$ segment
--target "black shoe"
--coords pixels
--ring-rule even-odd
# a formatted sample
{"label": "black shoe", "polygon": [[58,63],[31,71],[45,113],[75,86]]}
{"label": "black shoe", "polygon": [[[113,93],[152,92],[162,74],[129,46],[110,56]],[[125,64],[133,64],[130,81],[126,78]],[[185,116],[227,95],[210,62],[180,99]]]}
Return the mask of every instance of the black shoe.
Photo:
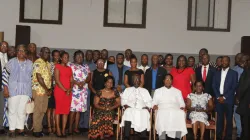
{"label": "black shoe", "polygon": [[45,133],[41,132],[39,132],[40,137],[42,137],[46,135]]}
{"label": "black shoe", "polygon": [[20,136],[27,137],[27,134],[25,132],[21,132],[17,134]]}
{"label": "black shoe", "polygon": [[16,137],[15,132],[10,132],[9,135],[10,138],[15,138]]}
{"label": "black shoe", "polygon": [[38,138],[42,136],[41,135],[40,132],[33,132],[33,136]]}

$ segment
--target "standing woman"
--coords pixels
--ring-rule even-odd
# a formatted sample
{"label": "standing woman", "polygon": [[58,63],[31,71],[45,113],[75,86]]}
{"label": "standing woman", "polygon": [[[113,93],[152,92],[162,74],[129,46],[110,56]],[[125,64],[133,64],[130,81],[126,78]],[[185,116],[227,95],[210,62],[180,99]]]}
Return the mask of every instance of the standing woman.
{"label": "standing woman", "polygon": [[[195,73],[193,69],[189,67],[188,66],[187,58],[183,55],[180,55],[177,59],[177,61],[176,68],[173,68],[171,72],[171,74],[173,77],[173,86],[178,89],[181,90],[184,100],[186,100],[188,94],[190,94],[192,90],[192,86],[196,80]],[[190,83],[191,81],[191,85]]]}
{"label": "standing woman", "polygon": [[[54,133],[56,132],[55,119],[55,102],[54,93],[52,93],[50,97],[49,95],[48,104],[47,115],[48,131],[50,133]],[[55,81],[54,71],[56,63],[57,64],[59,64],[60,56],[60,52],[57,50],[53,50],[52,53],[51,71],[52,77],[52,91],[54,91]],[[52,121],[52,126],[51,124]],[[53,126],[53,130],[52,128]]]}
{"label": "standing woman", "polygon": [[32,73],[32,69],[33,69],[31,61],[26,59],[26,49],[24,45],[18,45],[17,48],[17,58],[14,58],[9,61],[4,69],[3,74],[4,98],[8,98],[8,108],[9,132],[10,130],[9,136],[11,137],[15,137],[15,130],[19,128],[19,135],[24,136],[26,136],[24,132],[24,124],[26,116],[25,108],[27,103],[29,99],[32,95],[32,91],[31,87],[32,87],[31,81]]}
{"label": "standing woman", "polygon": [[[73,72],[73,86],[72,95],[73,93],[72,99],[70,111],[71,111],[70,115],[70,119],[69,134],[72,134],[72,132],[77,133],[77,134],[81,132],[78,129],[79,122],[80,118],[80,112],[85,112],[87,109],[87,104],[88,88],[88,84],[90,80],[90,71],[88,65],[84,65],[83,63],[84,57],[84,53],[81,51],[79,50],[74,53],[74,63],[70,63],[69,65],[71,68]],[[73,125],[74,121],[75,122],[75,126],[74,130],[72,129]]]}
{"label": "standing woman", "polygon": [[165,57],[165,65],[163,66],[166,70],[168,75],[170,72],[171,72],[174,67],[173,64],[173,55],[171,54],[167,54]]}
{"label": "standing woman", "polygon": [[33,62],[33,63],[38,59],[37,52],[37,47],[35,43],[31,43],[28,45],[28,49],[27,58]]}
{"label": "standing woman", "polygon": [[92,75],[91,76],[91,80],[89,84],[89,88],[91,91],[91,95],[90,104],[93,105],[94,97],[96,95],[97,91],[98,91],[104,88],[104,78],[108,76],[112,76],[111,72],[107,69],[104,68],[104,63],[105,63],[103,59],[102,60],[101,58],[97,60],[96,65],[97,65],[97,69],[93,71]]}
{"label": "standing woman", "polygon": [[[55,67],[55,72],[54,70],[56,86],[55,87],[54,92],[56,107],[55,111],[56,121],[56,135],[59,137],[66,137],[66,133],[65,130],[67,122],[69,112],[70,112],[71,101],[72,99],[72,94],[73,78],[72,69],[68,66],[67,65],[69,61],[69,54],[66,52],[62,52],[60,55],[61,60],[61,64],[56,64]],[[60,125],[60,115],[62,115],[62,130],[61,132]]]}
{"label": "standing woman", "polygon": [[132,78],[134,74],[136,74],[140,75],[141,79],[141,82],[140,87],[143,87],[144,83],[144,72],[140,69],[137,68],[137,60],[136,56],[132,54],[130,58],[130,62],[131,68],[125,72],[124,79],[124,84],[126,87],[126,88],[134,86],[133,84],[133,80]]}

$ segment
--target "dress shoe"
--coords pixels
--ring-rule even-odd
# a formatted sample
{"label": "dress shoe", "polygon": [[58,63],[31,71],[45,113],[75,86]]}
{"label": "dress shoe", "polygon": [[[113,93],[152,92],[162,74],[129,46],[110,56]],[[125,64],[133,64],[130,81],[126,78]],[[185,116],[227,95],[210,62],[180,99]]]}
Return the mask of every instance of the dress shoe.
{"label": "dress shoe", "polygon": [[38,138],[42,136],[41,135],[40,132],[33,132],[33,136]]}

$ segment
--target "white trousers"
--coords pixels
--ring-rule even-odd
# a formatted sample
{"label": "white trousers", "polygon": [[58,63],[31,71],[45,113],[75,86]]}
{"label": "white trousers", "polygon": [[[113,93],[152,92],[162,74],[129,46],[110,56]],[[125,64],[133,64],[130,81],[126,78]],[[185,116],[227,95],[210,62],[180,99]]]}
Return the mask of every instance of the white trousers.
{"label": "white trousers", "polygon": [[26,115],[25,108],[27,103],[29,99],[29,96],[25,95],[18,95],[16,96],[15,96],[8,98],[8,116],[9,126],[9,130],[22,129],[20,130],[24,129],[24,125],[26,117]]}

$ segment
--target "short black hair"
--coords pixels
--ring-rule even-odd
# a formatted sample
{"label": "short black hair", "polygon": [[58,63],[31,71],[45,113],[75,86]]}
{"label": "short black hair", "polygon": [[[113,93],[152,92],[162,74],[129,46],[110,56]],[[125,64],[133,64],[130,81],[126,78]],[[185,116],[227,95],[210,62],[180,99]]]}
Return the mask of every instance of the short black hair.
{"label": "short black hair", "polygon": [[201,48],[199,52],[204,51],[208,54],[208,50],[206,48],[202,48],[202,50]]}
{"label": "short black hair", "polygon": [[164,77],[164,81],[168,75],[169,76],[171,77],[171,80],[173,80],[173,76],[170,74],[166,74]]}
{"label": "short black hair", "polygon": [[111,79],[113,84],[113,88],[115,85],[115,81],[113,76],[108,75],[107,77],[104,77],[104,88],[106,83],[106,82]]}
{"label": "short black hair", "polygon": [[40,51],[40,52],[44,52],[45,50],[46,49],[51,50],[47,47],[42,47]]}
{"label": "short black hair", "polygon": [[231,61],[229,56],[223,56],[223,58],[227,58],[229,61],[230,62]]}
{"label": "short black hair", "polygon": [[142,54],[141,57],[145,56],[148,57],[148,55],[146,54]]}
{"label": "short black hair", "polygon": [[222,56],[218,56],[216,60],[221,59],[224,57]]}
{"label": "short black hair", "polygon": [[182,58],[183,56],[185,63],[185,68],[189,67],[188,66],[188,62],[186,56],[182,55],[180,55],[177,59],[176,64],[176,68],[179,69],[178,63],[181,57]]}
{"label": "short black hair", "polygon": [[23,44],[18,44],[20,45],[17,45],[16,49],[15,49],[17,53],[21,47],[23,47],[26,54],[27,52],[27,47]]}
{"label": "short black hair", "polygon": [[86,54],[87,52],[91,52],[92,53],[94,51],[90,50],[86,50]]}
{"label": "short black hair", "polygon": [[80,50],[76,50],[78,51],[75,51],[73,56],[74,62],[76,57],[76,56],[80,54],[84,57],[84,53]]}
{"label": "short black hair", "polygon": [[137,61],[137,57],[133,54],[131,54],[130,58],[130,62],[133,58],[134,59]]}
{"label": "short black hair", "polygon": [[98,50],[94,50],[93,53],[95,52],[100,53],[100,51]]}
{"label": "short black hair", "polygon": [[117,56],[122,56],[124,59],[124,54],[122,53],[118,53],[116,56],[117,59],[119,57]]}
{"label": "short black hair", "polygon": [[65,51],[62,51],[60,54],[60,58],[62,58],[65,54],[69,56],[69,53]]}
{"label": "short black hair", "polygon": [[191,56],[187,58],[190,59],[194,59],[194,60],[196,59],[192,56]]}
{"label": "short black hair", "polygon": [[60,55],[60,51],[58,50],[53,50],[52,52],[52,56],[56,55],[55,54],[55,53],[59,53]]}
{"label": "short black hair", "polygon": [[169,53],[170,54],[166,54],[165,57],[165,61],[166,59],[166,58],[170,56],[170,58],[171,56],[173,61],[173,55]]}

